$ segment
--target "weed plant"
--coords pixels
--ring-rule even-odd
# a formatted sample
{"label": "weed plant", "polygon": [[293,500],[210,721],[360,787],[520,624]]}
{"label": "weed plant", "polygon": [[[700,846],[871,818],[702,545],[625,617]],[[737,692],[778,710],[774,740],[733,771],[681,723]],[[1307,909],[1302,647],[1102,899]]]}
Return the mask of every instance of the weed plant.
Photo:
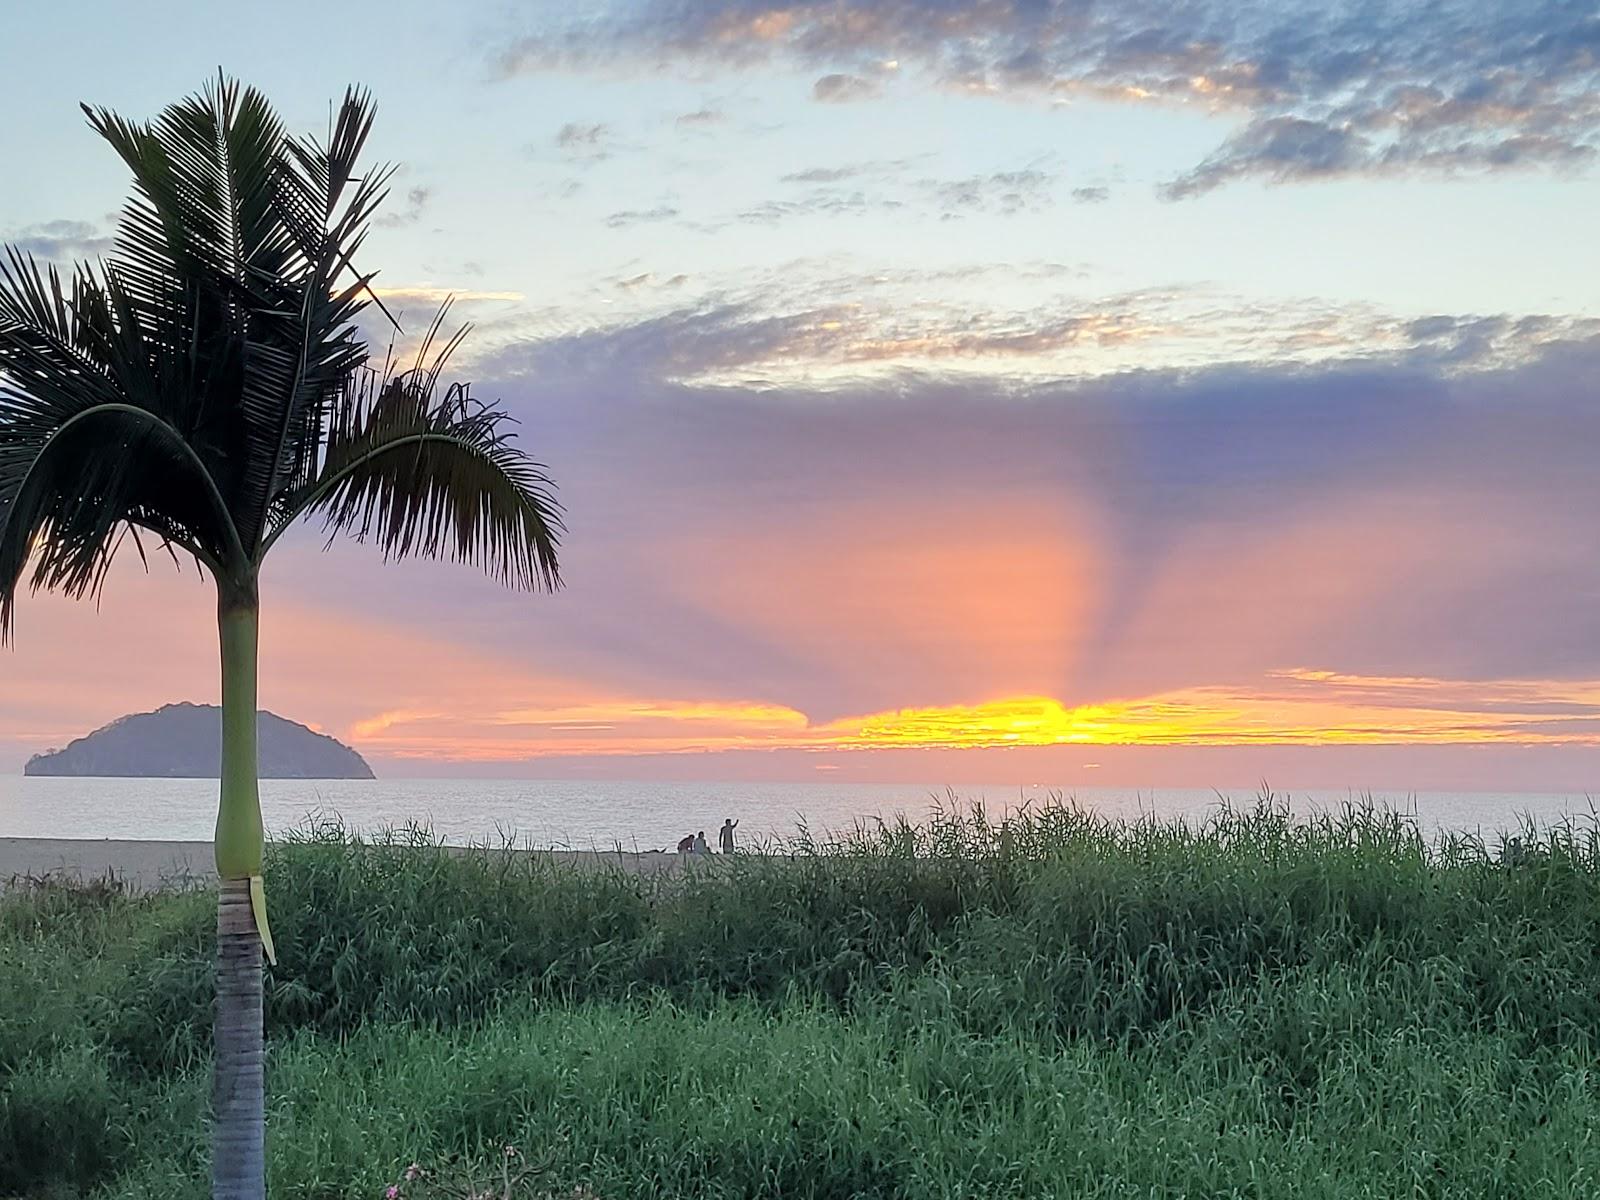
{"label": "weed plant", "polygon": [[[1600,1096],[1593,1064],[1600,1024],[1600,840],[1593,820],[1522,832],[1510,847],[1459,834],[1425,839],[1406,816],[1363,804],[1299,819],[1270,797],[1249,808],[1220,807],[1206,822],[1112,821],[1058,801],[997,822],[979,808],[945,807],[924,823],[876,825],[662,875],[560,864],[504,846],[460,853],[411,828],[364,840],[333,823],[311,827],[273,848],[269,863],[280,958],[268,981],[270,1186],[279,1197],[380,1197],[414,1161],[441,1178],[495,1177],[507,1142],[538,1159],[537,1194],[621,1197],[1322,1196],[1591,1196],[1600,1194]],[[203,1197],[212,898],[200,891],[139,895],[119,886],[34,881],[0,894],[0,1196]]]}

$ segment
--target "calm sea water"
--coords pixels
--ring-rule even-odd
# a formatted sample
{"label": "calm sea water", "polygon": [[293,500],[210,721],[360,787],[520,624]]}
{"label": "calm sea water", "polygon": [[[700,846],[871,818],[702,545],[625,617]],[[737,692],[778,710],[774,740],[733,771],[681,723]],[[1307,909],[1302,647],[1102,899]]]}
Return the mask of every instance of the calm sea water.
{"label": "calm sea water", "polygon": [[[510,837],[539,846],[640,849],[671,848],[683,834],[703,829],[712,843],[724,816],[738,818],[741,842],[792,837],[802,823],[819,833],[882,817],[925,818],[947,794],[940,786],[839,783],[770,784],[410,779],[366,781],[265,781],[261,786],[264,820],[273,834],[322,818],[339,818],[348,827],[365,832],[416,821],[447,841],[462,844]],[[0,836],[209,841],[214,823],[217,783],[201,780],[11,778],[0,776]],[[1424,830],[1455,829],[1493,835],[1516,827],[1525,816],[1542,824],[1591,813],[1585,796],[1514,793],[1421,793],[1374,796],[1375,801],[1413,814]],[[1111,816],[1134,817],[1147,813],[1201,819],[1219,804],[1214,791],[1081,789],[1072,794],[1079,804]],[[962,802],[982,801],[992,816],[1049,798],[1049,790],[966,786],[956,792]],[[1296,811],[1339,806],[1358,797],[1346,792],[1291,793],[1288,801]],[[1231,795],[1238,804],[1254,801],[1249,791]]]}

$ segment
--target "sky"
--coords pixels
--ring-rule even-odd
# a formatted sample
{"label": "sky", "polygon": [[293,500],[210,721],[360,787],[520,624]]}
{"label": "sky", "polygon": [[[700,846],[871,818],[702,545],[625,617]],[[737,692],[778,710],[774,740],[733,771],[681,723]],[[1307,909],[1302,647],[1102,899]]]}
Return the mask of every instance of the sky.
{"label": "sky", "polygon": [[[468,567],[407,562],[308,529],[281,542],[263,577],[262,705],[355,745],[381,774],[1018,783],[1053,785],[1590,791],[1600,779],[1600,240],[1600,21],[1590,4],[1532,0],[1305,4],[1243,0],[644,0],[615,4],[281,3],[246,35],[204,5],[116,6],[61,1],[11,16],[0,71],[27,114],[1,127],[0,239],[59,263],[108,253],[127,178],[82,120],[80,100],[147,117],[223,68],[269,93],[292,128],[319,131],[346,83],[369,86],[379,103],[372,158],[401,165],[362,262],[403,324],[403,355],[446,295],[474,329],[453,368],[511,411],[566,504],[565,589],[554,597],[505,593]],[[39,595],[20,605],[14,646],[0,652],[0,772],[127,712],[218,697],[213,599],[199,574],[132,558],[116,564],[98,606]]]}

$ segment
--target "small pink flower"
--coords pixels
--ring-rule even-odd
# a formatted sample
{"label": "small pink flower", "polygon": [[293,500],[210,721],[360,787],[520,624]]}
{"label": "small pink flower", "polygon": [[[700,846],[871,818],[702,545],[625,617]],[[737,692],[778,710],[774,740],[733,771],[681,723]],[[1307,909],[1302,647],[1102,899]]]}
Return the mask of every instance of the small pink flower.
{"label": "small pink flower", "polygon": [[385,1200],[399,1200],[401,1194],[398,1185],[391,1184],[385,1191]]}
{"label": "small pink flower", "polygon": [[422,1176],[423,1170],[418,1163],[413,1162],[405,1169],[404,1178],[407,1181],[414,1181]]}
{"label": "small pink flower", "polygon": [[518,1156],[518,1152],[514,1145],[508,1144],[504,1146],[504,1153],[506,1158],[515,1158]]}

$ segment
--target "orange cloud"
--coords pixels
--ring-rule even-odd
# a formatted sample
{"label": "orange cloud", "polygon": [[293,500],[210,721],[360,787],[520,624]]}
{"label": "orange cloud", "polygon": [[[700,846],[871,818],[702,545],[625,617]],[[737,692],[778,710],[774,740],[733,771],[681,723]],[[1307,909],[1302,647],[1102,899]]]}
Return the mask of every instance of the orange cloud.
{"label": "orange cloud", "polygon": [[[262,704],[336,733],[373,757],[453,763],[754,750],[866,752],[910,748],[949,750],[1042,746],[1600,745],[1600,680],[1468,680],[1278,667],[1333,624],[1365,609],[1376,576],[1440,569],[1443,553],[1424,527],[1376,541],[1358,535],[1382,519],[1382,508],[1305,523],[1294,547],[1267,539],[1234,552],[1225,573],[1207,570],[1222,554],[1204,535],[1172,549],[1140,590],[1116,598],[1129,621],[1115,641],[1128,648],[1095,678],[1078,665],[1105,605],[1102,533],[1087,516],[1019,489],[961,507],[933,495],[809,517],[801,537],[768,540],[707,538],[676,543],[663,567],[684,580],[677,600],[751,640],[781,645],[825,676],[816,696],[850,696],[848,715],[814,709],[780,681],[727,696],[714,681],[608,672],[585,678],[533,666],[538,657],[473,646],[448,622],[416,627],[400,620],[405,604],[374,601],[357,613],[271,593],[263,627]],[[120,565],[102,613],[49,596],[30,600],[0,688],[0,739],[20,756],[62,742],[122,713],[177,699],[215,700],[217,668],[211,590],[190,575],[144,574]],[[1292,579],[1296,604],[1260,602],[1237,578]],[[408,563],[391,569],[396,596],[434,569]],[[310,578],[311,551],[286,550]],[[1473,578],[1466,559],[1450,569]]]}
{"label": "orange cloud", "polygon": [[910,696],[949,701],[968,696],[1054,692],[1078,653],[1100,595],[1104,568],[1101,522],[1081,504],[1024,487],[992,489],[979,499],[934,485],[928,495],[807,514],[792,533],[779,539],[736,527],[682,535],[670,544],[650,548],[655,576],[675,601],[744,636],[777,647],[847,685],[850,705],[888,706]]}
{"label": "orange cloud", "polygon": [[[835,723],[825,731],[836,736],[832,749],[908,746],[952,748],[1066,744],[1113,745],[1295,745],[1507,743],[1514,744],[1600,744],[1600,684],[1571,685],[1519,680],[1505,691],[1494,685],[1474,696],[1470,686],[1432,680],[1439,695],[1455,697],[1436,706],[1412,706],[1385,700],[1247,692],[1217,687],[1196,688],[1137,699],[1068,708],[1049,698],[1025,697],[979,705],[907,710]],[[1525,702],[1510,709],[1501,707],[1504,694],[1525,695]]]}
{"label": "orange cloud", "polygon": [[353,740],[368,741],[379,738],[388,730],[398,725],[406,725],[443,718],[445,714],[436,710],[417,710],[398,709],[387,711],[356,721],[349,726],[349,735]]}
{"label": "orange cloud", "polygon": [[813,724],[796,709],[753,703],[707,703],[626,699],[572,706],[436,718],[390,714],[355,727],[373,729],[362,747],[396,757],[498,762],[558,755],[629,755],[759,749],[857,751],[909,748],[949,749],[1068,745],[1149,746],[1544,744],[1600,745],[1600,681],[1515,680],[1482,682],[1435,679],[1367,677],[1323,671],[1289,670],[1270,674],[1257,688],[1200,687],[1071,707],[1045,696],[1012,697],[975,704],[905,708]]}
{"label": "orange cloud", "polygon": [[837,721],[814,732],[831,749],[913,746],[950,748],[1072,744],[1109,745],[1287,745],[1504,743],[1508,744],[1600,744],[1600,681],[1517,680],[1481,682],[1431,679],[1395,679],[1298,670],[1273,673],[1259,688],[1199,687],[1069,708],[1048,697],[1011,698],[977,705],[909,709]]}
{"label": "orange cloud", "polygon": [[458,761],[511,761],[555,755],[599,755],[702,752],[735,749],[791,747],[808,744],[813,732],[806,715],[787,707],[763,703],[654,700],[620,696],[614,699],[503,710],[460,709],[450,714],[391,711],[352,724],[349,735],[364,751],[399,758],[435,758]]}

